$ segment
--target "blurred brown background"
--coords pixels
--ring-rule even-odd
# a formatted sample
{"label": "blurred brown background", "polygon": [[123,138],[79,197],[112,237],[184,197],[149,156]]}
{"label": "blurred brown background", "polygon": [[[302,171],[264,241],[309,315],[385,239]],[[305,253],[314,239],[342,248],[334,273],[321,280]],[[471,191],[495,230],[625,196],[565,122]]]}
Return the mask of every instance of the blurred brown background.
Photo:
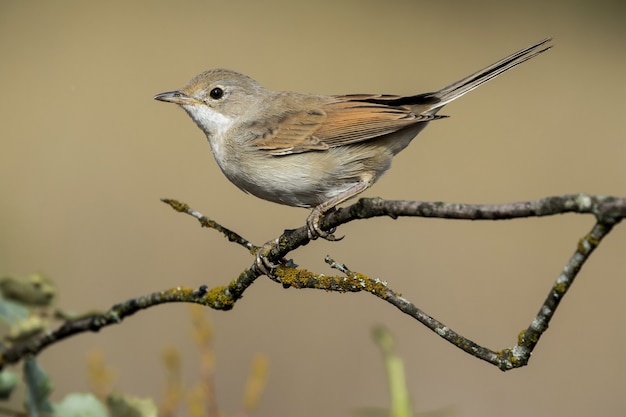
{"label": "blurred brown background", "polygon": [[[0,5],[0,195],[0,274],[45,271],[60,285],[60,305],[69,309],[105,308],[127,298],[178,285],[223,285],[253,261],[245,251],[159,202],[162,197],[179,198],[259,244],[277,236],[282,229],[303,225],[308,211],[270,204],[239,192],[219,171],[203,135],[180,108],[151,100],[154,94],[180,87],[195,74],[212,67],[232,68],[248,74],[267,87],[321,93],[384,93],[411,94],[434,90],[547,36],[555,36],[555,48],[466,96],[443,111],[452,118],[432,124],[395,161],[393,169],[365,196],[494,204],[573,192],[626,195],[626,35],[624,2],[436,2],[418,1],[218,2],[126,1],[90,2],[3,1]],[[504,373],[463,353],[385,303],[369,295],[286,290],[261,277],[231,312],[206,311],[216,327],[218,395],[223,409],[231,415],[237,410],[252,353],[265,352],[272,362],[269,384],[257,416],[350,415],[355,407],[389,405],[384,369],[369,332],[375,323],[389,326],[406,361],[408,379],[418,411],[452,406],[457,416],[621,416],[626,413],[625,380],[626,316],[624,312],[626,227],[616,227],[585,267],[526,368]],[[352,223],[338,230],[347,237],[339,243],[317,241],[291,254],[298,264],[319,272],[331,272],[322,260],[327,254],[361,272],[388,280],[392,287],[460,333],[494,349],[510,347],[535,314],[558,273],[594,220],[589,217],[567,216],[496,223],[384,218]],[[87,389],[85,357],[97,347],[118,370],[120,390],[137,395],[159,397],[164,387],[161,349],[172,344],[183,349],[185,375],[191,383],[197,376],[197,352],[191,341],[188,306],[171,304],[145,311],[98,334],[81,335],[44,351],[40,358],[56,384],[54,399]]]}

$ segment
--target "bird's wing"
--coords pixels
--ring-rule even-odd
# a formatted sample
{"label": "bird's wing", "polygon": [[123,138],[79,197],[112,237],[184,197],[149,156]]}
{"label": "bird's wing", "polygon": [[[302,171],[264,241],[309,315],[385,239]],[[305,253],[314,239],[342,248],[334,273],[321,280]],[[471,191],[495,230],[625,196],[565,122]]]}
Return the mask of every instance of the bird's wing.
{"label": "bird's wing", "polygon": [[350,95],[352,96],[338,96],[332,101],[322,104],[316,108],[305,111],[292,112],[285,114],[269,125],[273,126],[254,140],[254,144],[260,149],[275,155],[283,155],[313,151],[322,151],[332,147],[358,143],[392,133],[408,126],[432,120],[440,116],[416,114],[407,107],[383,104],[388,100],[392,102],[401,98],[394,96],[386,96]]}
{"label": "bird's wing", "polygon": [[285,155],[313,151],[320,151],[328,149],[330,147],[313,135],[324,123],[327,116],[325,112],[319,109],[305,111],[289,112],[278,117],[265,121],[270,126],[251,142],[259,149],[266,151],[273,155]]}

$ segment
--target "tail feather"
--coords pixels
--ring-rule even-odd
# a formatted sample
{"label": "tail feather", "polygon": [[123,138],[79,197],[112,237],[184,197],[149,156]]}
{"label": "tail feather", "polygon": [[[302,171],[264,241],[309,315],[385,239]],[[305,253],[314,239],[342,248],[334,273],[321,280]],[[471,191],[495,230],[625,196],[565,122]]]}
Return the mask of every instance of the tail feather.
{"label": "tail feather", "polygon": [[553,39],[547,38],[539,42],[526,48],[512,54],[462,79],[439,90],[432,95],[440,99],[436,104],[430,106],[429,112],[434,113],[447,104],[516,66],[550,49],[553,45],[545,45]]}

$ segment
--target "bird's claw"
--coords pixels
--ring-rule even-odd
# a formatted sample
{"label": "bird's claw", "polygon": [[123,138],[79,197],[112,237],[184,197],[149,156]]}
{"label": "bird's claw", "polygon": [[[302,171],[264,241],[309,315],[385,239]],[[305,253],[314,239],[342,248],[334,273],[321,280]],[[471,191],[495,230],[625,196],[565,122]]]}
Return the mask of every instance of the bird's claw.
{"label": "bird's claw", "polygon": [[308,234],[309,239],[314,240],[320,237],[326,240],[331,241],[337,241],[342,240],[344,236],[337,237],[333,234],[337,228],[335,227],[327,231],[322,230],[320,226],[320,221],[325,212],[315,207],[306,219]]}
{"label": "bird's claw", "polygon": [[268,257],[272,249],[278,246],[278,238],[265,243],[262,246],[258,248],[255,254],[255,264],[258,271],[265,275],[269,277],[273,276],[273,271],[281,264],[276,264],[270,261],[269,261]]}

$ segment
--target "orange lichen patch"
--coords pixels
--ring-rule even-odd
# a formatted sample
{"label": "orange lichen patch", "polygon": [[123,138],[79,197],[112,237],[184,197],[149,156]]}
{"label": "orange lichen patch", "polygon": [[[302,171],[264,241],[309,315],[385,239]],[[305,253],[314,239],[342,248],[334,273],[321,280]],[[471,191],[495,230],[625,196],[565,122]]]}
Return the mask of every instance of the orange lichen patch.
{"label": "orange lichen patch", "polygon": [[363,291],[372,293],[382,298],[386,298],[386,293],[388,289],[385,283],[378,279],[372,279],[360,273],[351,272],[344,276],[336,276],[320,274],[315,274],[305,269],[291,268],[280,266],[274,272],[284,286],[299,288],[311,288],[337,292],[359,292]]}

